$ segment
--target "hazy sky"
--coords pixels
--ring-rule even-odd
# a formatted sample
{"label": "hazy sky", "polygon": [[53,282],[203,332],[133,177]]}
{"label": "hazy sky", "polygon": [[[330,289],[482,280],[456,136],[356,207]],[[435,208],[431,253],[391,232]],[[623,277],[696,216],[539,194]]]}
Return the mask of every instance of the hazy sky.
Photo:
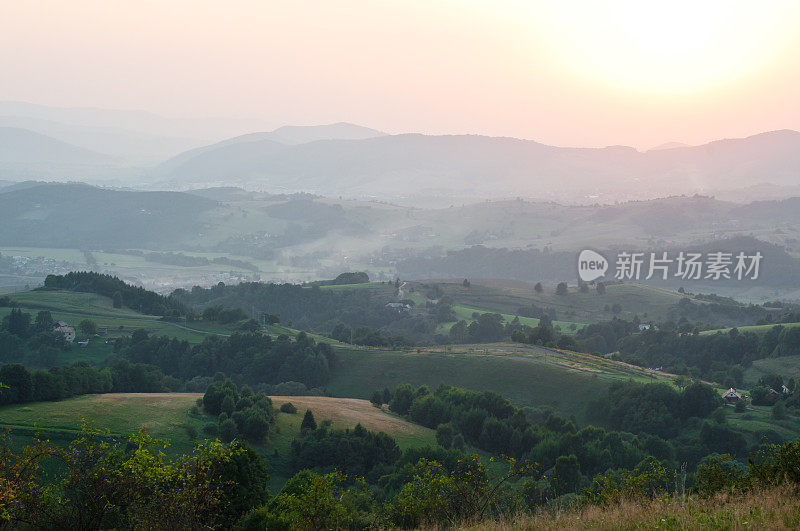
{"label": "hazy sky", "polygon": [[667,141],[694,143],[782,128],[800,129],[800,2],[672,0],[588,1],[437,0],[137,1],[99,0],[39,1],[0,0],[0,100],[18,100],[51,105],[141,109],[170,116],[258,117],[269,127],[349,121],[392,132],[473,133],[522,137],[558,145],[593,146],[619,144],[648,147]]}

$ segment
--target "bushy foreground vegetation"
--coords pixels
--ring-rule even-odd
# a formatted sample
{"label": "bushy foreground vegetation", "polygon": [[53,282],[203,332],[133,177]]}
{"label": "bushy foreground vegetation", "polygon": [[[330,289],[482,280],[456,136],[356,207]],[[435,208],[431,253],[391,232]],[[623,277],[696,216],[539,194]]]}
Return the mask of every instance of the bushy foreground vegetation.
{"label": "bushy foreground vegetation", "polygon": [[[800,520],[796,498],[800,484],[800,442],[762,447],[743,465],[729,456],[716,456],[698,468],[696,484],[687,486],[685,473],[650,457],[632,468],[598,474],[583,492],[567,496],[537,490],[538,483],[567,481],[569,464],[558,464],[549,472],[537,464],[507,459],[504,470],[487,464],[477,455],[431,448],[404,452],[376,483],[359,472],[302,469],[273,497],[266,490],[268,476],[258,455],[236,441],[226,444],[216,442],[199,445],[192,454],[168,460],[161,451],[163,443],[140,433],[123,442],[86,427],[82,435],[67,447],[59,449],[42,440],[14,452],[8,434],[0,438],[0,521],[14,527],[57,527],[67,520],[80,529],[100,529],[233,527],[239,529],[353,529],[478,526],[549,528],[579,527],[622,528],[639,526],[724,528],[744,526],[795,527]],[[390,439],[382,434],[367,436],[362,427],[352,431],[332,432],[341,453],[343,437],[365,440],[365,446],[353,450],[383,447]],[[305,436],[317,441],[328,438],[324,427]]]}
{"label": "bushy foreground vegetation", "polygon": [[67,523],[73,529],[142,529],[193,529],[231,525],[246,511],[263,503],[267,497],[266,482],[268,478],[264,465],[253,451],[235,442],[227,444],[212,442],[198,446],[193,453],[173,460],[167,459],[162,451],[166,444],[141,433],[123,441],[112,439],[108,434],[86,427],[81,435],[65,448],[58,448],[41,439],[17,452],[13,451],[9,434],[0,437],[0,521],[13,527],[56,529]]}

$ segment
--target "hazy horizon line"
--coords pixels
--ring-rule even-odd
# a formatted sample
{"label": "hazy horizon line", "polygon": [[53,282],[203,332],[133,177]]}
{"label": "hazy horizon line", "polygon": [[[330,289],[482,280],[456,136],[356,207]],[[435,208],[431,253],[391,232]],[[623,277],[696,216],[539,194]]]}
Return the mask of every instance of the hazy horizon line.
{"label": "hazy horizon line", "polygon": [[[345,119],[322,123],[285,122],[279,125],[268,124],[269,120],[262,117],[246,117],[211,115],[204,116],[194,115],[172,115],[141,108],[118,108],[87,105],[74,105],[66,106],[38,103],[31,101],[2,99],[0,104],[19,104],[55,110],[84,111],[93,111],[147,115],[154,118],[176,122],[227,122],[231,123],[242,122],[263,122],[264,128],[243,129],[238,133],[220,135],[220,141],[250,134],[273,132],[285,127],[325,127],[344,124],[373,130],[391,136],[418,134],[426,136],[477,136],[491,138],[505,138],[533,142],[557,148],[600,149],[619,147],[631,148],[642,153],[658,149],[669,144],[682,144],[676,147],[697,147],[718,141],[743,139],[765,134],[783,131],[800,132],[800,126],[796,129],[788,127],[773,129],[762,129],[743,136],[722,136],[707,139],[700,143],[683,141],[672,138],[648,147],[619,143],[612,143],[589,145],[564,144],[550,141],[507,134],[492,134],[485,132],[438,132],[418,130],[400,131],[361,123]],[[139,130],[123,125],[117,126],[124,130]],[[51,120],[58,123],[70,124],[64,121]]]}

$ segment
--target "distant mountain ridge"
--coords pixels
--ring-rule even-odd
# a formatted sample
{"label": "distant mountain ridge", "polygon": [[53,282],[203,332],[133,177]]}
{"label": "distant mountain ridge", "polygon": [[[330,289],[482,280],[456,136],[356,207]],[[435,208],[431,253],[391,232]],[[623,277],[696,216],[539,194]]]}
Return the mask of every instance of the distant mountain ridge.
{"label": "distant mountain ridge", "polygon": [[[160,173],[169,172],[196,158],[184,171],[191,171],[192,167],[201,166],[207,162],[219,168],[218,160],[225,162],[228,157],[235,159],[238,155],[251,158],[250,164],[263,159],[264,152],[275,152],[279,146],[295,145],[322,140],[356,140],[386,136],[383,132],[349,123],[341,122],[335,124],[312,126],[284,126],[269,132],[257,132],[236,136],[211,145],[195,148],[180,154],[162,163],[156,171]],[[202,156],[209,152],[216,152],[212,158]],[[230,147],[241,144],[251,144],[246,147]]]}
{"label": "distant mountain ridge", "polygon": [[161,182],[175,187],[202,184],[225,186],[235,185],[257,187],[269,191],[306,191],[325,195],[350,194],[386,196],[433,191],[455,192],[467,189],[476,194],[498,195],[507,194],[542,196],[566,192],[607,194],[646,191],[650,197],[744,187],[757,183],[769,183],[782,186],[800,183],[800,132],[780,130],[738,139],[725,139],[698,146],[675,147],[640,152],[627,146],[612,146],[604,148],[567,148],[551,146],[528,140],[474,135],[432,135],[410,134],[385,135],[354,139],[323,139],[295,145],[284,145],[274,133],[239,137],[183,154],[160,166],[156,173]]}
{"label": "distant mountain ridge", "polygon": [[[195,119],[169,118],[145,111],[106,109],[87,107],[56,107],[18,101],[0,101],[0,127],[12,127],[26,130],[54,138],[65,143],[114,158],[123,167],[129,168],[153,165],[191,148],[260,127],[261,121],[256,119],[235,120],[207,118]],[[46,174],[42,173],[35,159],[23,161],[29,166],[18,170],[23,178],[55,177],[62,178],[95,177],[89,172],[76,175],[75,169],[65,168],[61,173],[52,169]],[[124,177],[133,175],[129,170]],[[0,165],[4,162],[0,156]]]}
{"label": "distant mountain ridge", "polygon": [[9,127],[0,127],[0,179],[19,180],[42,178],[60,178],[71,176],[77,178],[96,173],[104,169],[118,167],[120,160],[69,144],[48,136],[24,129]]}
{"label": "distant mountain ridge", "polygon": [[122,187],[186,190],[196,188],[237,186],[272,193],[308,192],[317,195],[378,198],[410,204],[438,197],[465,201],[490,198],[524,197],[589,204],[699,193],[743,201],[784,198],[796,194],[800,186],[800,133],[787,129],[740,138],[719,140],[695,147],[670,142],[643,152],[624,145],[601,148],[556,147],[530,140],[472,135],[391,134],[345,122],[313,126],[285,126],[269,131],[239,134],[244,131],[258,131],[263,122],[256,118],[236,120],[166,118],[148,112],[84,108],[59,108],[20,102],[0,102],[0,180],[17,181],[32,180],[87,181]]}
{"label": "distant mountain ridge", "polygon": [[0,115],[0,127],[9,127],[23,129],[47,136],[75,146],[112,157],[130,165],[151,165],[198,145],[199,141],[185,138],[157,135],[115,127],[90,126],[66,123],[24,116]]}
{"label": "distant mountain ridge", "polygon": [[672,149],[686,147],[691,147],[690,145],[679,142],[673,142],[667,142],[654,147],[647,151],[654,151],[668,149]]}

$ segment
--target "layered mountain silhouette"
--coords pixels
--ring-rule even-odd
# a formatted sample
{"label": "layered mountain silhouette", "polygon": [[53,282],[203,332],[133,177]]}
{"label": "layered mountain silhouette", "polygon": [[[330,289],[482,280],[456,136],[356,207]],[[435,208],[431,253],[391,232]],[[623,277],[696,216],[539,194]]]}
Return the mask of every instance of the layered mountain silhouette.
{"label": "layered mountain silhouette", "polygon": [[393,199],[418,196],[510,197],[521,196],[586,202],[643,199],[700,192],[740,200],[794,196],[800,187],[800,133],[789,130],[772,131],[743,138],[719,140],[695,147],[671,142],[643,152],[622,145],[599,148],[558,147],[522,139],[473,135],[390,134],[349,123],[314,126],[286,126],[271,131],[232,135],[223,141],[225,131],[252,131],[258,120],[178,120],[139,111],[49,107],[19,102],[0,102],[0,180],[86,180],[124,186],[141,186],[185,190],[194,188],[235,186],[272,192],[310,192],[325,195],[367,196]]}
{"label": "layered mountain silhouette", "polygon": [[112,157],[75,146],[48,136],[25,129],[6,127],[0,127],[0,179],[17,180],[26,178],[80,176],[88,172],[93,173],[100,169],[117,166],[120,162]]}
{"label": "layered mountain silhouette", "polygon": [[157,168],[156,174],[160,180],[173,186],[191,186],[203,184],[259,186],[264,189],[306,191],[324,194],[348,194],[385,195],[430,191],[458,192],[467,190],[474,194],[527,194],[556,193],[571,189],[591,194],[642,190],[657,195],[738,188],[764,183],[783,186],[797,185],[800,180],[800,133],[788,130],[774,131],[738,139],[725,139],[698,146],[674,146],[642,152],[623,146],[600,148],[571,148],[551,146],[528,140],[472,135],[437,136],[416,134],[378,135],[361,138],[323,138],[319,135],[303,143],[282,141],[278,131],[242,136],[182,154]]}

